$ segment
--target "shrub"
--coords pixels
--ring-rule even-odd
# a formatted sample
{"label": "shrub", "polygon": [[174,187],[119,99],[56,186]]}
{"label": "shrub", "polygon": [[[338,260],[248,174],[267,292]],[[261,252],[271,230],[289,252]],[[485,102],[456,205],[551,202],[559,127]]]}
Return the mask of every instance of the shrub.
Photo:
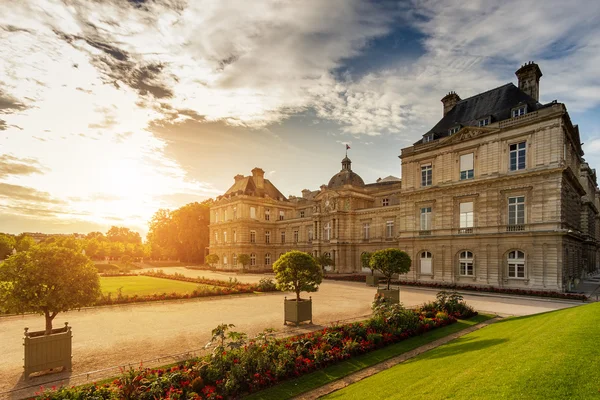
{"label": "shrub", "polygon": [[307,253],[299,251],[291,251],[284,254],[274,263],[273,268],[277,282],[277,288],[282,291],[291,291],[295,292],[297,301],[300,301],[300,291],[311,292],[316,292],[323,278],[323,273],[312,256]]}
{"label": "shrub", "polygon": [[370,258],[369,265],[373,271],[375,269],[380,271],[385,278],[387,283],[387,289],[390,290],[390,285],[393,275],[398,274],[405,274],[410,270],[411,262],[410,256],[405,252],[398,249],[391,248],[375,251]]}
{"label": "shrub", "polygon": [[276,289],[276,285],[271,278],[261,278],[257,286],[259,290],[260,291],[264,292],[275,291]]}

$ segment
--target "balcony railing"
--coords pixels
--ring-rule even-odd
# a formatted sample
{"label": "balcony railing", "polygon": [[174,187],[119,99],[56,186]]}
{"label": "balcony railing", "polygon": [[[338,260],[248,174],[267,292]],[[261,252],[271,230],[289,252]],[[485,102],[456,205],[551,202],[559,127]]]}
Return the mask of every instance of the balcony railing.
{"label": "balcony railing", "polygon": [[430,236],[432,234],[431,230],[421,230],[420,232],[419,230],[419,235],[422,236]]}
{"label": "balcony railing", "polygon": [[524,231],[525,229],[525,225],[523,224],[513,224],[515,225],[510,225],[506,226],[506,231],[509,232],[515,232]]}
{"label": "balcony railing", "polygon": [[472,234],[473,232],[473,228],[471,227],[467,228],[459,228],[458,230],[458,234]]}

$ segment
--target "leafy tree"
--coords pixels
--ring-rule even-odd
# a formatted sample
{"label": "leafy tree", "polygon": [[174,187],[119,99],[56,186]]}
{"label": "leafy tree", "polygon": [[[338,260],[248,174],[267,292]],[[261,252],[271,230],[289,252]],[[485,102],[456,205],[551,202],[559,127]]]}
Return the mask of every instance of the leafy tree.
{"label": "leafy tree", "polygon": [[8,258],[0,267],[0,307],[3,311],[17,313],[32,312],[44,315],[46,323],[46,335],[50,334],[52,330],[52,322],[58,313],[91,305],[100,297],[100,288],[99,277],[90,259],[86,256],[72,249],[56,246],[37,246],[28,251],[19,253]]}
{"label": "leafy tree", "polygon": [[36,244],[35,240],[31,237],[27,235],[22,234],[17,236],[16,241],[15,249],[19,252],[23,251],[27,251],[31,248],[35,246]]}
{"label": "leafy tree", "polygon": [[99,258],[100,248],[103,247],[99,240],[95,238],[91,238],[93,239],[86,240],[85,251],[87,256],[93,259]]}
{"label": "leafy tree", "polygon": [[99,242],[106,241],[106,239],[105,235],[101,232],[95,231],[97,232],[91,232],[86,235],[86,239],[89,240],[95,239],[99,241]]}
{"label": "leafy tree", "polygon": [[372,274],[373,276],[374,274],[374,269],[371,267],[370,262],[370,261],[372,254],[371,252],[363,252],[360,257],[361,263],[362,268],[368,268],[371,270]]}
{"label": "leafy tree", "polygon": [[307,253],[294,250],[284,254],[274,263],[273,268],[276,275],[275,278],[277,282],[277,289],[283,291],[294,291],[296,294],[296,301],[300,301],[300,291],[311,292],[316,292],[323,278],[322,270],[316,262],[314,257]]}
{"label": "leafy tree", "polygon": [[210,266],[214,268],[214,265],[218,263],[219,262],[219,258],[217,254],[208,254],[210,255],[206,256],[206,261]]}
{"label": "leafy tree", "polygon": [[12,253],[13,248],[15,248],[16,244],[16,243],[15,239],[11,236],[4,234],[0,233],[0,260],[3,260]]}
{"label": "leafy tree", "polygon": [[327,266],[334,266],[334,263],[330,256],[327,253],[323,253],[322,255],[315,257],[315,261],[321,268],[323,272]]}
{"label": "leafy tree", "polygon": [[119,259],[124,253],[124,244],[120,242],[113,242],[109,244],[109,254],[111,258],[115,259]]}
{"label": "leafy tree", "polygon": [[245,271],[245,267],[249,265],[251,261],[251,260],[250,256],[247,254],[239,254],[237,259],[238,263],[242,265],[242,271]]}
{"label": "leafy tree", "polygon": [[389,248],[387,249],[379,250],[372,253],[369,263],[371,269],[380,271],[387,281],[387,288],[389,291],[392,278],[394,274],[405,274],[410,270],[411,262],[410,256],[405,252],[401,250],[393,248]]}
{"label": "leafy tree", "polygon": [[142,242],[141,237],[138,232],[132,231],[130,228],[113,226],[106,232],[106,237],[109,241],[114,242],[119,242],[124,244],[128,243],[137,244]]}

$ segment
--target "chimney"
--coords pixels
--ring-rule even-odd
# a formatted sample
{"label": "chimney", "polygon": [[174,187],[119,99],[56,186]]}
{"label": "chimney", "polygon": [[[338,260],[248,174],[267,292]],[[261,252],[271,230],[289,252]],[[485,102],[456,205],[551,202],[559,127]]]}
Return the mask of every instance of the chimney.
{"label": "chimney", "polygon": [[538,65],[532,61],[529,62],[520,67],[515,73],[518,79],[518,88],[533,98],[537,102],[539,102],[539,81],[542,76],[542,73]]}
{"label": "chimney", "polygon": [[310,197],[311,191],[307,189],[303,189],[302,192],[302,198],[306,199]]}
{"label": "chimney", "polygon": [[256,167],[250,172],[252,172],[252,176],[255,184],[258,189],[263,189],[264,187],[264,172],[265,171],[260,168]]}
{"label": "chimney", "polygon": [[242,179],[244,178],[244,176],[240,174],[236,174],[238,175],[234,176],[234,181],[237,182]]}
{"label": "chimney", "polygon": [[321,193],[322,192],[323,192],[327,189],[327,185],[324,184],[320,186]]}
{"label": "chimney", "polygon": [[462,99],[453,91],[451,91],[445,96],[440,100],[443,104],[443,116],[444,116]]}

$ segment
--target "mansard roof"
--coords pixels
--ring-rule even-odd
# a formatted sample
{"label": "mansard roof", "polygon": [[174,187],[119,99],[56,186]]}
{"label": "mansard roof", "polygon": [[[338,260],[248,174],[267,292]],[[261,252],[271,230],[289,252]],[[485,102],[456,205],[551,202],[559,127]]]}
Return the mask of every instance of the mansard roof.
{"label": "mansard roof", "polygon": [[277,200],[289,201],[268,179],[264,179],[264,187],[259,189],[252,175],[238,178],[222,197],[227,197],[235,195],[245,195],[255,197],[262,197],[260,198],[268,197]]}
{"label": "mansard roof", "polygon": [[[511,111],[516,107],[523,105],[527,105],[527,112],[535,111],[550,105],[542,105],[533,98],[518,88],[512,82],[499,87],[476,95],[469,98],[458,101],[454,107],[427,133],[434,133],[434,139],[438,139],[450,135],[449,130],[454,127],[461,126],[477,126],[479,120],[487,117],[491,117],[491,123],[511,118]],[[422,139],[414,144],[423,143]]]}

